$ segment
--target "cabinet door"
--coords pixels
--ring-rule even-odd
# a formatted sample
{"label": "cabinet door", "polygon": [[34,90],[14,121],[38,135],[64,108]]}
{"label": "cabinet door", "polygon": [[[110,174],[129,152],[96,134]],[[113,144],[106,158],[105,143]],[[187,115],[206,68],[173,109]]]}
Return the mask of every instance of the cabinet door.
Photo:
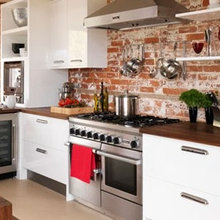
{"label": "cabinet door", "polygon": [[68,30],[69,50],[69,55],[68,59],[70,68],[71,67],[85,67],[87,62],[86,60],[87,58],[87,29],[83,27],[83,20],[87,15],[87,0],[80,0],[82,1],[74,0],[68,0]]}
{"label": "cabinet door", "polygon": [[220,196],[215,196],[195,190],[191,188],[185,187],[164,182],[157,179],[152,178],[148,178],[143,181],[144,186],[143,199],[143,211],[144,219],[148,218],[152,220],[220,220],[220,214],[219,210],[220,204]]}
{"label": "cabinet door", "polygon": [[24,152],[22,160],[23,160],[24,168],[28,169],[32,171],[40,174],[47,177],[62,183],[67,184],[68,178],[68,151],[66,148],[66,152],[60,151],[49,147],[26,141],[23,141],[24,148]]}
{"label": "cabinet door", "polygon": [[67,0],[52,0],[49,5],[50,9],[50,55],[49,53],[50,59],[50,65],[56,67],[61,67],[67,65],[68,49],[68,31],[67,17],[68,19],[67,12]]}

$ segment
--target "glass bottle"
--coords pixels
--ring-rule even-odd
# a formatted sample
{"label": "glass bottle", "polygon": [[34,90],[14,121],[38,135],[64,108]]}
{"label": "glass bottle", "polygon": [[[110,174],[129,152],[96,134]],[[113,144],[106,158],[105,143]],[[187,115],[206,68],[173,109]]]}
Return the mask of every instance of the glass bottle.
{"label": "glass bottle", "polygon": [[94,95],[94,111],[96,114],[99,110],[99,105],[98,96],[96,92]]}
{"label": "glass bottle", "polygon": [[108,112],[108,106],[109,108],[108,104],[109,106],[108,98],[108,94],[107,87],[105,87],[104,94],[104,111],[107,112]]}
{"label": "glass bottle", "polygon": [[103,82],[101,82],[101,90],[99,99],[101,112],[104,112],[104,91]]}

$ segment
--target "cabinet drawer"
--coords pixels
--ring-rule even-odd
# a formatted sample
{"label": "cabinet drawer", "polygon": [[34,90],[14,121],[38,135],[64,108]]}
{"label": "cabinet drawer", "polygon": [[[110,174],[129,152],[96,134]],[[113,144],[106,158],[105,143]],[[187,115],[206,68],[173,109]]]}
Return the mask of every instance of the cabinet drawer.
{"label": "cabinet drawer", "polygon": [[68,150],[66,150],[66,152],[54,149],[29,142],[25,141],[22,143],[24,144],[23,155],[23,163],[25,168],[52,179],[62,183],[67,184],[68,178]]}
{"label": "cabinet drawer", "polygon": [[144,135],[143,148],[144,159],[143,172],[143,177],[148,176],[155,177],[172,182],[178,184],[183,185],[216,195],[220,195],[220,148],[212,146],[210,146],[189,142],[155,136],[148,135]]}
{"label": "cabinet drawer", "polygon": [[39,144],[46,146],[48,146],[62,150],[65,148],[64,145],[65,142],[68,141],[69,129],[69,125],[67,120],[58,119],[29,114],[23,114],[22,118],[23,132],[23,138],[21,139],[31,142]]}
{"label": "cabinet drawer", "polygon": [[212,195],[198,191],[192,190],[191,188],[183,187],[176,185],[157,180],[153,178],[147,178],[144,182],[144,200],[143,204],[144,216],[150,219],[155,220],[216,220],[220,220],[220,214],[219,210],[220,204],[220,197]]}

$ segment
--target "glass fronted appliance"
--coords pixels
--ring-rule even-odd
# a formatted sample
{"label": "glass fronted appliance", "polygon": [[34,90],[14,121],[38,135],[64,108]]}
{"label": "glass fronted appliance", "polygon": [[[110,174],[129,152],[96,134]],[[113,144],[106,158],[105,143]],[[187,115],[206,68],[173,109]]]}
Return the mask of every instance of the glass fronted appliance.
{"label": "glass fronted appliance", "polygon": [[11,173],[11,174],[15,175],[16,169],[16,141],[16,136],[17,114],[2,114],[0,118],[0,175],[3,174]]}
{"label": "glass fronted appliance", "polygon": [[19,103],[23,104],[24,102],[24,62],[22,61],[19,61],[15,62],[5,62],[4,65],[4,95],[16,95],[17,99],[17,103]]}

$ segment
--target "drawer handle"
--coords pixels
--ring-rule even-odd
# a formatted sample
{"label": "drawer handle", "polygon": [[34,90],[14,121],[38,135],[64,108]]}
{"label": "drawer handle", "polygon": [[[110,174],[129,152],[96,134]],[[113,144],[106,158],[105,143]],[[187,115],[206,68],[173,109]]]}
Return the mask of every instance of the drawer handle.
{"label": "drawer handle", "polygon": [[48,124],[48,121],[47,120],[37,119],[36,122],[39,123],[44,124]]}
{"label": "drawer handle", "polygon": [[55,60],[53,63],[55,64],[64,63],[64,60]]}
{"label": "drawer handle", "polygon": [[206,150],[200,149],[186,146],[182,146],[181,149],[182,151],[186,151],[187,152],[199,154],[203,155],[207,155],[210,153]]}
{"label": "drawer handle", "polygon": [[182,192],[181,195],[182,198],[188,199],[204,205],[208,205],[209,204],[207,200],[200,197],[195,196],[184,192]]}
{"label": "drawer handle", "polygon": [[37,148],[36,147],[36,151],[43,154],[47,154],[47,151],[43,149]]}
{"label": "drawer handle", "polygon": [[70,147],[70,142],[67,142],[63,144],[66,145],[64,146]]}
{"label": "drawer handle", "polygon": [[82,60],[80,59],[76,59],[74,60],[69,61],[71,62],[82,62]]}

